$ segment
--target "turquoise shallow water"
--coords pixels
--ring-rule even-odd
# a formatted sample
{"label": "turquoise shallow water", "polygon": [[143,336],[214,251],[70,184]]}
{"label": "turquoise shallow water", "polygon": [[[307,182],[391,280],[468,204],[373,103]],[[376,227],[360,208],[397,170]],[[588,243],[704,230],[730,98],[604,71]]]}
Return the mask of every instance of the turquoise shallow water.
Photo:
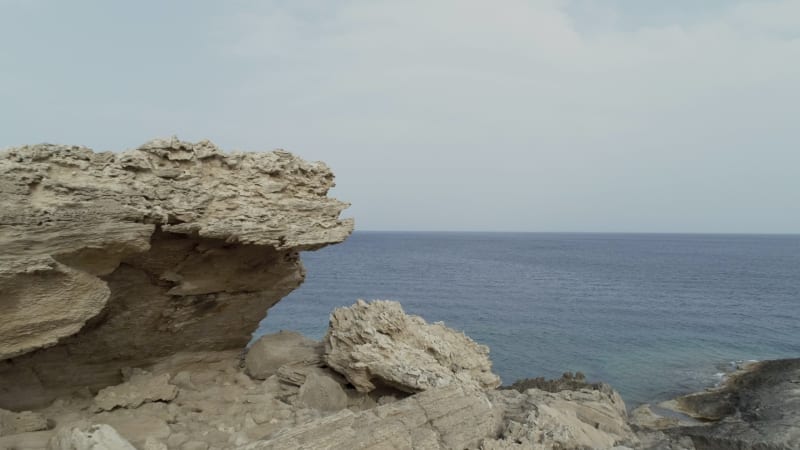
{"label": "turquoise shallow water", "polygon": [[662,400],[713,385],[734,361],[800,356],[800,236],[506,233],[427,233],[356,232],[345,243],[302,255],[308,274],[306,283],[272,309],[255,335],[291,328],[318,339],[325,333],[329,313],[336,307],[352,304],[357,298],[399,300],[407,312],[460,329],[479,342],[490,346],[494,368],[506,384],[523,377],[558,376],[565,371],[583,371],[590,379],[606,381],[620,391],[629,405]]}

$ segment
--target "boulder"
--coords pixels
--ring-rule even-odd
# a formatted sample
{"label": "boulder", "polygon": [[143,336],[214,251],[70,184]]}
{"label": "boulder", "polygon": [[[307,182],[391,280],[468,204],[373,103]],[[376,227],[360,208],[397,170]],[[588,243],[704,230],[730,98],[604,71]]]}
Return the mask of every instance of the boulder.
{"label": "boulder", "polygon": [[12,435],[22,433],[46,430],[50,428],[45,417],[38,413],[30,411],[14,412],[0,409],[0,436]]}
{"label": "boulder", "polygon": [[322,345],[318,342],[307,338],[299,333],[288,331],[281,331],[277,333],[262,336],[249,348],[245,357],[245,365],[247,373],[253,378],[260,379],[265,379],[276,373],[281,366],[288,364],[319,365],[322,360]]}
{"label": "boulder", "polygon": [[305,381],[298,391],[297,398],[298,404],[305,407],[316,409],[322,411],[338,411],[348,407],[348,396],[343,388],[335,379],[320,370],[319,372],[311,372],[306,376]]}
{"label": "boulder", "polygon": [[194,144],[173,138],[153,140],[132,151],[97,153],[85,147],[42,144],[0,151],[0,311],[0,407],[17,410],[42,406],[83,386],[95,390],[122,382],[120,370],[126,367],[141,367],[178,352],[243,349],[269,307],[296,288],[306,276],[297,252],[343,241],[353,229],[353,220],[340,220],[339,213],[349,205],[326,196],[333,183],[331,171],[323,164],[304,161],[287,152],[225,153],[206,140]]}
{"label": "boulder", "polygon": [[147,402],[162,401],[172,401],[178,393],[178,388],[170,383],[171,374],[165,373],[155,377],[147,371],[135,369],[129,380],[117,386],[111,386],[103,389],[94,397],[94,408],[96,412],[112,410],[117,407],[128,408],[135,408]]}
{"label": "boulder", "polygon": [[111,426],[103,424],[90,425],[67,427],[60,429],[48,444],[48,450],[137,450],[132,444],[120,436]]}
{"label": "boulder", "polygon": [[488,347],[478,344],[462,333],[447,327],[441,323],[427,324],[421,317],[406,315],[398,302],[377,300],[370,303],[360,300],[350,307],[336,309],[331,315],[329,329],[324,339],[325,347],[324,361],[333,369],[343,375],[359,392],[369,392],[382,385],[412,393],[432,388],[457,384],[477,389],[492,389],[500,385],[500,378],[492,372]]}

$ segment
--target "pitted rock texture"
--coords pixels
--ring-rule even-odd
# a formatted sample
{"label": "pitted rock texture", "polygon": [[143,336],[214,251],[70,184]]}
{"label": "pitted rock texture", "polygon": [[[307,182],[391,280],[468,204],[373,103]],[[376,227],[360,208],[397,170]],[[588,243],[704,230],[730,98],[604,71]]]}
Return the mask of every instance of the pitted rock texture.
{"label": "pitted rock texture", "polygon": [[406,315],[398,302],[376,300],[369,304],[360,299],[354,306],[336,309],[331,315],[330,326],[325,339],[325,361],[331,368],[345,376],[354,387],[361,392],[369,392],[382,385],[412,393],[453,384],[457,384],[477,389],[493,389],[500,385],[500,378],[492,372],[488,347],[477,344],[464,334],[449,328],[440,323],[427,324],[421,317]]}
{"label": "pitted rock texture", "polygon": [[348,205],[325,196],[333,184],[333,175],[323,163],[308,163],[284,151],[261,153],[223,153],[208,141],[192,143],[172,139],[151,141],[134,150],[118,153],[95,153],[86,147],[47,145],[29,146],[0,151],[0,299],[0,408],[19,409],[46,404],[57,395],[85,386],[96,389],[121,382],[120,368],[146,365],[178,351],[210,351],[243,348],[267,309],[302,283],[305,274],[297,252],[343,241],[353,229],[353,220],[340,220],[339,213]]}

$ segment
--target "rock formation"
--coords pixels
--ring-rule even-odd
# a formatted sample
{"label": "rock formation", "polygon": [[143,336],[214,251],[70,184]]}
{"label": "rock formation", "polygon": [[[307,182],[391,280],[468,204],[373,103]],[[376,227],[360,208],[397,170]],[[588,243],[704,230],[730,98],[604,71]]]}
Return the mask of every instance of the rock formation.
{"label": "rock formation", "polygon": [[623,444],[637,444],[638,440],[628,424],[625,403],[616,391],[606,384],[586,382],[582,374],[575,376],[567,372],[560,380],[547,380],[540,378],[516,381],[511,388],[490,392],[491,402],[504,412],[504,425],[498,439],[488,440],[484,443],[484,449],[531,448],[553,449],[570,448],[610,448]]}
{"label": "rock formation", "polygon": [[743,449],[786,450],[800,448],[800,359],[784,359],[757,363],[749,366],[730,377],[724,385],[717,389],[681,397],[663,405],[705,421],[704,426],[681,426],[672,430],[691,438],[698,450]]}
{"label": "rock formation", "polygon": [[339,308],[331,314],[331,325],[325,339],[325,362],[332,368],[343,375],[361,392],[369,392],[375,389],[378,383],[411,393],[456,383],[481,389],[491,389],[500,385],[500,378],[491,372],[491,362],[488,357],[489,347],[479,345],[463,334],[446,327],[442,323],[428,324],[419,317],[406,315],[398,302],[375,301],[370,304],[361,301],[349,308]]}
{"label": "rock formation", "polygon": [[297,253],[345,240],[353,228],[353,221],[338,219],[346,204],[325,196],[333,184],[333,175],[323,163],[307,163],[282,150],[266,153],[223,153],[208,141],[189,143],[174,139],[150,141],[137,149],[121,153],[95,153],[85,147],[40,145],[13,148],[0,153],[0,311],[0,408],[16,409],[40,406],[81,386],[97,389],[120,382],[122,368],[144,366],[179,351],[211,351],[243,348],[267,309],[300,284],[305,274]]}
{"label": "rock formation", "polygon": [[[32,426],[0,438],[0,448],[31,449],[91,448],[97,442],[114,442],[112,449],[190,450],[316,448],[413,449],[501,449],[510,448],[561,449],[582,448],[588,441],[602,448],[636,441],[625,423],[625,406],[614,391],[581,386],[555,394],[536,389],[495,391],[493,381],[481,388],[478,380],[496,380],[484,350],[463,335],[440,324],[428,325],[421,318],[405,316],[397,302],[377,301],[339,309],[332,316],[357,312],[364,321],[357,334],[362,347],[350,358],[344,358],[345,346],[327,347],[286,331],[260,338],[242,360],[239,350],[180,352],[141,369],[122,370],[123,382],[93,392],[86,389],[59,397],[53,404],[26,413]],[[407,380],[411,375],[429,372],[449,376],[449,383],[413,384],[420,392],[412,394],[389,385],[386,379],[371,377],[376,388],[362,393],[342,375],[324,363],[335,354],[339,360],[360,361],[365,374],[398,374],[397,380]],[[435,367],[431,360],[419,357],[432,342],[452,360],[463,360],[466,364]],[[352,327],[348,321],[331,320],[328,336],[344,336]],[[397,326],[393,334],[397,339],[383,340],[383,333],[363,334],[366,329],[382,329],[383,319]],[[280,343],[299,349],[291,359],[285,352],[270,352],[268,343]],[[402,363],[390,370],[386,361]],[[386,353],[394,353],[400,357],[386,360]],[[422,332],[437,330],[424,340]],[[20,413],[7,412],[12,421]],[[368,351],[376,352],[372,357],[363,358]]]}

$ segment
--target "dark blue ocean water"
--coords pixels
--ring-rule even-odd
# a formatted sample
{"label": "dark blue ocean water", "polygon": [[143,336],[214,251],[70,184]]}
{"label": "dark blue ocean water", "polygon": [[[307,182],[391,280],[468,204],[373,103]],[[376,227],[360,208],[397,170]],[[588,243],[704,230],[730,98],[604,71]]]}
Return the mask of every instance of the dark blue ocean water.
{"label": "dark blue ocean water", "polygon": [[583,371],[590,379],[606,381],[620,391],[629,405],[657,401],[713,385],[732,361],[800,356],[800,236],[503,233],[430,233],[356,232],[345,243],[301,255],[308,270],[307,282],[271,310],[256,335],[290,328],[315,338],[322,338],[332,309],[353,303],[357,298],[400,300],[406,311],[432,321],[442,321],[490,347],[495,370],[507,384],[519,378],[541,376],[556,377],[565,371]]}

